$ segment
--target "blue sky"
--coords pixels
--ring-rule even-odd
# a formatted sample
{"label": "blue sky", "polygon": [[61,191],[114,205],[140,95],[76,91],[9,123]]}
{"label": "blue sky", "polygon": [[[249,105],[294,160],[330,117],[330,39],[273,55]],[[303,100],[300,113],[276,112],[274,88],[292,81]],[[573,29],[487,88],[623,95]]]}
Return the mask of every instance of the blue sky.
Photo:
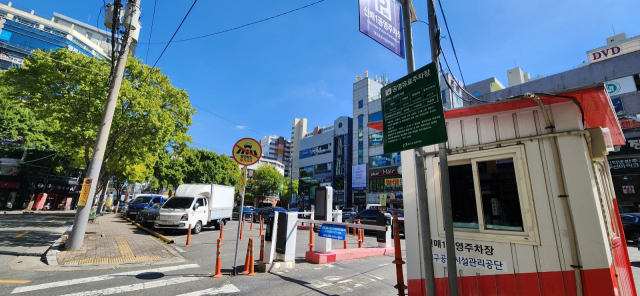
{"label": "blue sky", "polygon": [[[194,146],[229,154],[235,141],[244,137],[260,138],[264,134],[290,137],[292,118],[308,118],[310,127],[329,125],[340,115],[352,116],[352,86],[356,76],[368,70],[371,77],[384,74],[393,81],[405,75],[407,62],[358,31],[358,0],[326,0],[305,9],[274,19],[227,33],[192,41],[172,43],[157,65],[172,81],[174,85],[187,91],[197,109],[190,132],[194,141]],[[441,0],[467,84],[494,76],[507,85],[506,71],[517,65],[533,76],[553,74],[571,69],[586,60],[586,51],[606,44],[605,38],[624,32],[630,37],[640,35],[640,0],[601,1],[592,0],[536,1],[493,0],[489,1],[460,0],[456,1]],[[199,0],[174,40],[212,33],[261,20],[320,0],[225,1]],[[103,0],[68,1],[22,0],[12,2],[22,8],[35,9],[36,14],[50,18],[56,12],[95,25]],[[193,1],[158,0],[151,42],[168,41]],[[427,24],[414,22],[413,29],[416,69],[430,62]],[[142,22],[141,43],[149,39],[154,0],[142,0]],[[136,57],[153,64],[165,45],[152,43],[147,56],[147,44],[139,44]],[[454,75],[460,79],[448,39],[442,45]],[[426,1],[414,1],[419,20],[427,21]],[[439,21],[444,36],[448,36],[441,15]],[[209,113],[205,109],[234,122],[230,122]]]}

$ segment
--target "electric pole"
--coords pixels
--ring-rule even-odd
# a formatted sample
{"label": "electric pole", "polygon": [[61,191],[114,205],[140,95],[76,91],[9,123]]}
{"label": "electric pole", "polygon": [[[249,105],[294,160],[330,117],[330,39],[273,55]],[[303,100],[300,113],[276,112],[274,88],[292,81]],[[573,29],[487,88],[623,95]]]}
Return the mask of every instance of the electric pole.
{"label": "electric pole", "polygon": [[[133,17],[139,14],[141,0],[134,0],[135,5],[131,10],[127,9],[125,12],[125,20],[129,12],[129,27],[126,35],[127,39],[123,40],[122,50],[117,58],[116,67],[113,78],[109,87],[107,100],[97,135],[93,153],[87,171],[86,178],[96,181],[91,183],[88,197],[85,205],[78,204],[76,215],[74,221],[73,228],[70,234],[68,248],[79,251],[82,247],[90,212],[93,204],[93,200],[98,182],[107,143],[115,110],[129,52],[129,48],[131,41],[128,33],[132,30],[140,29],[140,27],[135,28],[133,22],[137,23],[138,19]],[[116,8],[114,12],[118,21],[114,23],[112,30],[117,30],[120,28],[116,24],[120,24],[118,11],[122,6],[122,0],[115,0],[115,4]],[[137,9],[137,13],[133,12]]]}

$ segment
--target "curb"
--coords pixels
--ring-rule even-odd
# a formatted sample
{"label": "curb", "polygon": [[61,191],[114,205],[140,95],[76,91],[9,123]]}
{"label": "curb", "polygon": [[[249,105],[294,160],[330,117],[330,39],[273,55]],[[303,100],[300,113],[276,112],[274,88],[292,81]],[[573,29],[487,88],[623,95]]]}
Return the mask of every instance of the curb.
{"label": "curb", "polygon": [[57,253],[60,252],[59,249],[60,244],[62,244],[62,239],[64,236],[69,234],[73,228],[72,224],[61,236],[61,237],[56,240],[45,253],[45,255],[46,263],[51,266],[59,266],[56,256]]}
{"label": "curb", "polygon": [[169,238],[154,231],[149,229],[134,221],[130,219],[125,217],[125,219],[133,224],[139,228],[153,235],[154,236],[159,238],[166,242],[168,244],[173,244],[174,242],[174,240]]}

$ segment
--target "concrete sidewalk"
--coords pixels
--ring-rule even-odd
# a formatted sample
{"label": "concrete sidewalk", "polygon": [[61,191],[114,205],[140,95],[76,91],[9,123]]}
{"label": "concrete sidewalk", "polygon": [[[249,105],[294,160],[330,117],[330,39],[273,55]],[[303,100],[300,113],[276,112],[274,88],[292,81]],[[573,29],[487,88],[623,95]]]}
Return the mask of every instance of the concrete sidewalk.
{"label": "concrete sidewalk", "polygon": [[173,248],[123,219],[119,214],[106,214],[97,218],[95,223],[87,225],[85,236],[82,249],[77,251],[69,250],[62,250],[56,254],[56,258],[59,265],[86,265],[109,264],[166,260],[182,258]]}

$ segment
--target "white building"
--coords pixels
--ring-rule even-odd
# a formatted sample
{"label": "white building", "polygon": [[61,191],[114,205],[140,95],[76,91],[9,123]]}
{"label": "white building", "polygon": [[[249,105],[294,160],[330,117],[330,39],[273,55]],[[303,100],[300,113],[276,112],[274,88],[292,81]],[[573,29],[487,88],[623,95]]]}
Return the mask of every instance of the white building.
{"label": "white building", "polygon": [[305,118],[300,119],[294,118],[292,123],[291,142],[291,148],[292,170],[291,175],[293,180],[297,180],[299,177],[299,165],[300,141],[303,139],[307,132],[307,119]]}
{"label": "white building", "polygon": [[291,160],[291,154],[292,142],[288,140],[281,136],[264,136],[260,139],[260,143],[262,150],[262,159],[268,159],[278,161],[284,165],[284,176],[288,178],[290,174]]}

